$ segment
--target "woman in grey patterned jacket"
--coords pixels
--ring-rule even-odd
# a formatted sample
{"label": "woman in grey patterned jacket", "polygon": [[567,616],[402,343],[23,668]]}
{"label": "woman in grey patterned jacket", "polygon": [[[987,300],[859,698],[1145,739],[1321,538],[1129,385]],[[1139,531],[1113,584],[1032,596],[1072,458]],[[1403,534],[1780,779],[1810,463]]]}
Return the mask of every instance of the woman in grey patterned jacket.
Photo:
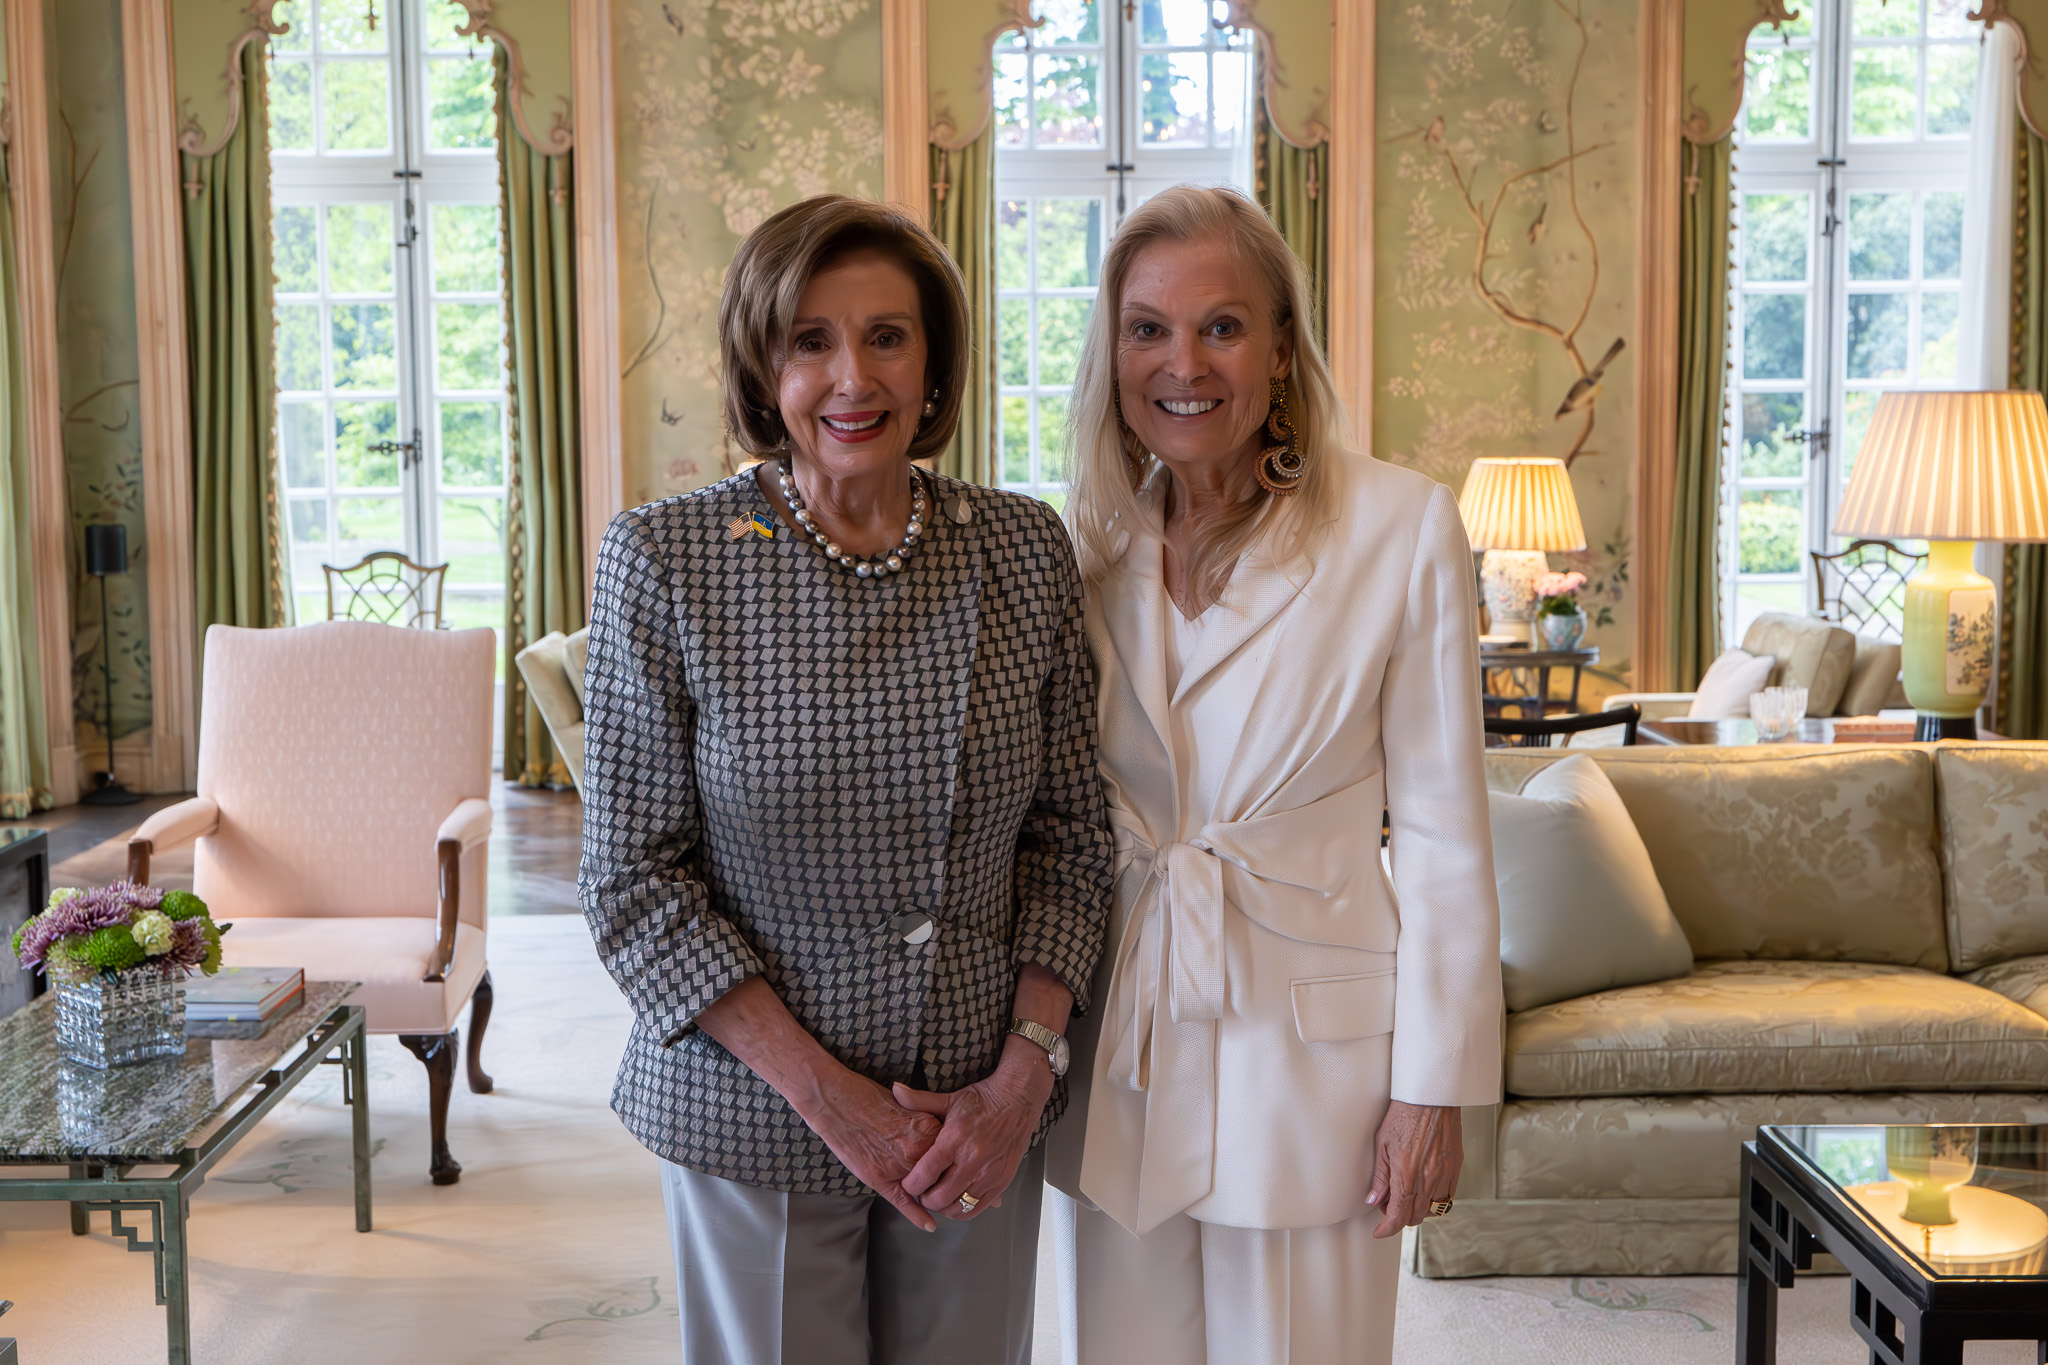
{"label": "woman in grey patterned jacket", "polygon": [[1113,853],[1096,766],[1095,700],[1075,558],[1057,515],[1042,502],[933,475],[913,465],[951,441],[969,368],[968,316],[958,271],[933,238],[891,208],[827,195],[777,213],[743,242],[727,276],[720,318],[727,426],[763,462],[721,483],[620,514],[599,551],[586,683],[586,806],[580,896],[600,954],[636,1016],[612,1102],[631,1132],[661,1159],[688,1362],[1028,1362],[1044,1134],[1064,1106],[1065,1032],[1101,951]]}

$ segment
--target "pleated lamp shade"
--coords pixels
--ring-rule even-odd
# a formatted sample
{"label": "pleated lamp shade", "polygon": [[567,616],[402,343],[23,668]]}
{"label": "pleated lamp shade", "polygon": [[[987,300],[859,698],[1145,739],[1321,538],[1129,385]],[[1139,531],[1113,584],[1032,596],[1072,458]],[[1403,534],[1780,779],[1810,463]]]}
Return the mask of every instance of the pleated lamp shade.
{"label": "pleated lamp shade", "polygon": [[1472,464],[1458,504],[1473,550],[1574,551],[1586,549],[1586,538],[1568,473],[1561,460],[1548,457],[1480,458]]}
{"label": "pleated lamp shade", "polygon": [[1835,534],[1949,541],[2048,541],[2048,410],[2040,393],[2028,391],[1891,392],[1882,394],[1859,452],[1846,495],[1834,525]]}

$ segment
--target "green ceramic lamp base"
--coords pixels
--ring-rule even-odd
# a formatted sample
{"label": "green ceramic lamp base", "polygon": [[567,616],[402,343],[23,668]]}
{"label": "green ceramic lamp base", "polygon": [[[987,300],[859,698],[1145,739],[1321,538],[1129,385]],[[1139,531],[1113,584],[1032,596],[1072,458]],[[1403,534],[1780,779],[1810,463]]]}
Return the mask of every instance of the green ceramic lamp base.
{"label": "green ceramic lamp base", "polygon": [[1984,701],[1989,682],[1995,618],[1993,583],[1973,568],[1973,542],[1930,541],[1928,568],[1906,586],[1902,657],[1906,696],[1919,714],[1915,738],[1974,738],[1976,713]]}

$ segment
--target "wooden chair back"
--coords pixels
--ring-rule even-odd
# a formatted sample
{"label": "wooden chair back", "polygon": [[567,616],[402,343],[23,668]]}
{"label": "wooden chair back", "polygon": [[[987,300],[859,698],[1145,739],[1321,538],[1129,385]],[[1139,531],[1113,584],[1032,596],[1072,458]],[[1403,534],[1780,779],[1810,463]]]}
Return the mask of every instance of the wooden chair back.
{"label": "wooden chair back", "polygon": [[1492,715],[1486,716],[1483,723],[1489,741],[1498,736],[1506,747],[1553,747],[1551,741],[1556,738],[1619,725],[1623,727],[1622,745],[1632,746],[1638,743],[1638,728],[1642,714],[1640,706],[1631,704],[1606,711],[1535,719],[1508,719]]}
{"label": "wooden chair back", "polygon": [[390,625],[428,629],[443,629],[443,588],[447,564],[422,565],[395,551],[377,551],[344,568],[323,564],[327,593],[327,619],[367,621]]}
{"label": "wooden chair back", "polygon": [[1902,643],[1906,583],[1924,568],[1926,554],[1915,554],[1886,539],[1859,539],[1835,554],[1810,553],[1815,573],[1820,616],[1861,636],[1890,643]]}

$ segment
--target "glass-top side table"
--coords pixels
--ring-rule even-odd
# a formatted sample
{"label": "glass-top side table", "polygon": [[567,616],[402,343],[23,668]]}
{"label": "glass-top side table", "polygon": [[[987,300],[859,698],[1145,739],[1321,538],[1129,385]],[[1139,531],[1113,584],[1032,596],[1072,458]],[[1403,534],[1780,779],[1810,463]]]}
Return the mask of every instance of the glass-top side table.
{"label": "glass-top side table", "polygon": [[32,826],[0,825],[0,1018],[7,1017],[43,991],[42,978],[18,965],[4,946],[16,928],[43,909],[49,893],[50,863],[48,836],[44,830]]}
{"label": "glass-top side table", "polygon": [[1870,1349],[1873,1365],[1959,1365],[1969,1340],[2034,1340],[2037,1361],[2048,1362],[2048,1127],[2024,1125],[1764,1126],[1742,1152],[1737,1365],[1766,1365],[1775,1360],[1776,1297],[1820,1250],[1836,1256],[1852,1276],[1851,1325]]}
{"label": "glass-top side table", "polygon": [[[64,1167],[66,1176],[0,1173],[0,1200],[62,1200],[70,1203],[73,1234],[85,1235],[92,1212],[108,1213],[112,1233],[126,1238],[130,1250],[155,1256],[157,1302],[166,1308],[169,1365],[192,1365],[186,1223],[191,1198],[210,1172],[290,1091],[322,1065],[342,1066],[344,1101],[351,1107],[356,1230],[367,1233],[372,1226],[364,1008],[347,1002],[358,983],[307,983],[301,1008],[277,1018],[262,1036],[251,1039],[188,1040],[183,1056],[101,1072],[64,1061],[55,1041],[54,995],[45,994],[0,1023],[0,1167]],[[147,1213],[147,1228],[123,1219]]]}

